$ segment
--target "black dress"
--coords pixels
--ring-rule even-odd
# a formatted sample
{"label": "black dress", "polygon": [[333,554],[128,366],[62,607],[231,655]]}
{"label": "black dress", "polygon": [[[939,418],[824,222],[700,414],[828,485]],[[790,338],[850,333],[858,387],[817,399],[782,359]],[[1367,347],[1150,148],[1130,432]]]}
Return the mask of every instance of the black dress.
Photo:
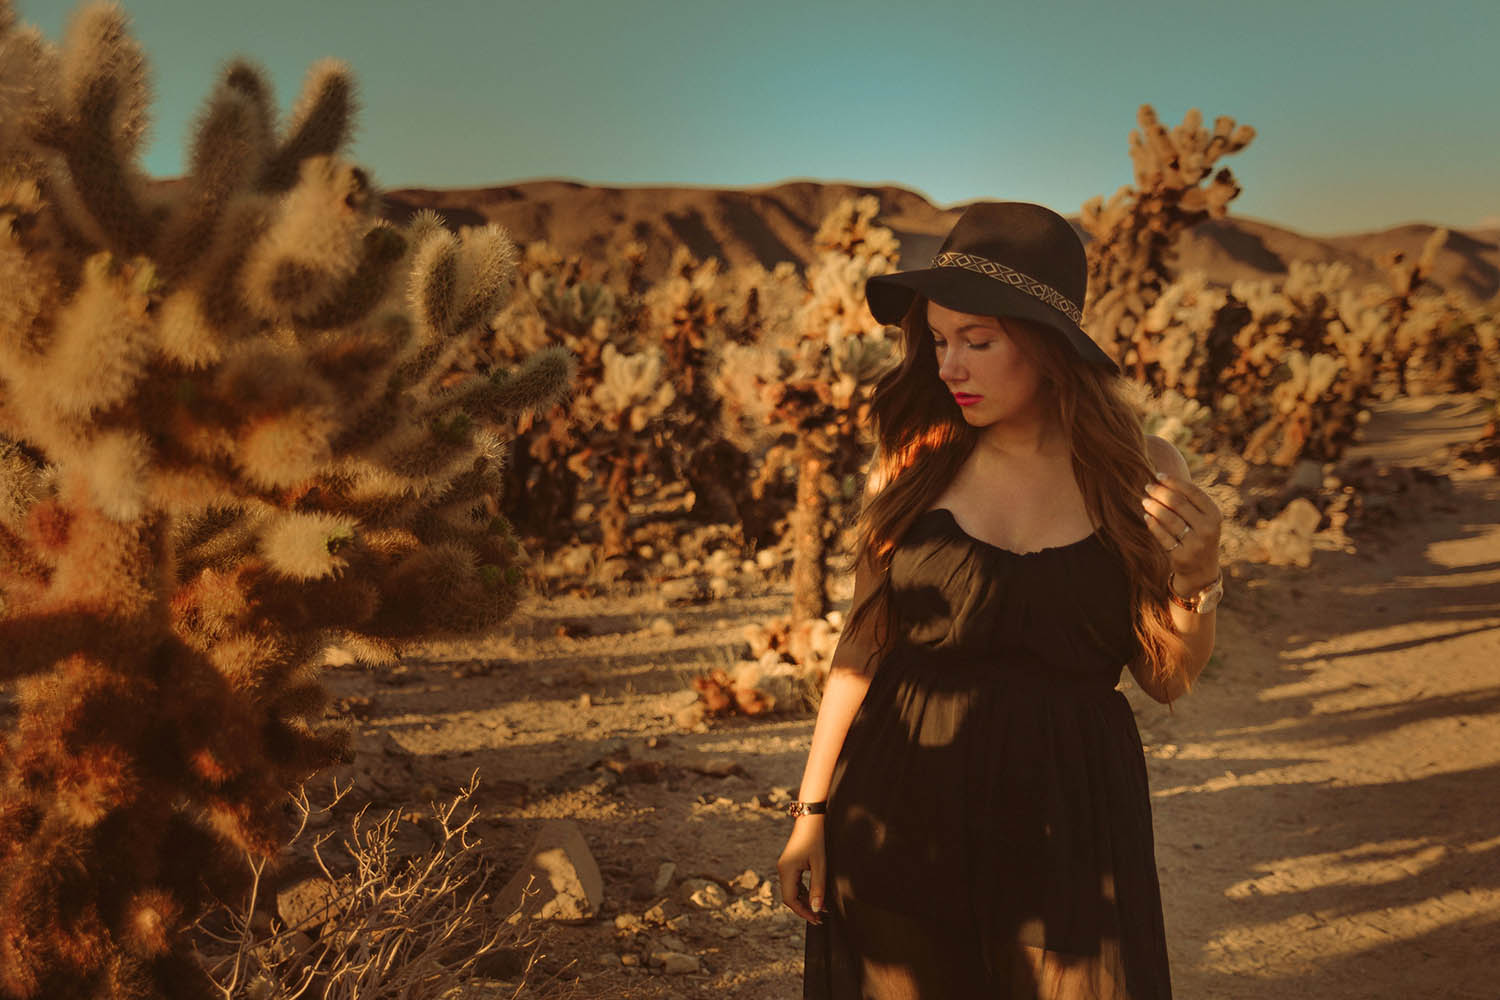
{"label": "black dress", "polygon": [[1022,554],[969,537],[946,508],[920,514],[898,545],[891,559],[892,601],[899,625],[849,729],[833,773],[825,824],[828,871],[823,923],[807,927],[804,996],[808,1000],[962,1000],[981,997],[1059,1000],[1166,1000],[1171,994],[1144,755],[1130,705],[1115,686],[1136,649],[1124,567],[1098,532],[1071,544]]}

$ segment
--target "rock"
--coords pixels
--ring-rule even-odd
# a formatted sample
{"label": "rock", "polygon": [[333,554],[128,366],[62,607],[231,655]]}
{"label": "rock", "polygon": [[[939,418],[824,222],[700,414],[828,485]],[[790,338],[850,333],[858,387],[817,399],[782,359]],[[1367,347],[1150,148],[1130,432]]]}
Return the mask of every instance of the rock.
{"label": "rock", "polygon": [[652,885],[653,896],[660,896],[666,893],[675,876],[677,867],[674,862],[666,861],[659,866]]}
{"label": "rock", "polygon": [[636,955],[631,953],[624,953],[619,956],[619,961],[622,966],[629,967],[635,967],[640,965],[640,958]]}
{"label": "rock", "polygon": [[681,939],[674,935],[670,934],[663,934],[657,940],[657,950],[665,951],[688,952],[688,947]]}
{"label": "rock", "polygon": [[1256,539],[1262,549],[1264,560],[1272,565],[1283,566],[1287,565],[1308,566],[1311,561],[1313,535],[1322,518],[1321,513],[1315,505],[1305,498],[1298,498],[1291,501],[1281,513],[1257,528]]}
{"label": "rock", "polygon": [[674,715],[674,721],[681,729],[696,730],[698,726],[704,725],[705,714],[705,706],[700,702],[696,702],[678,710]]}
{"label": "rock", "polygon": [[636,552],[640,559],[647,561],[654,559],[656,555],[656,551],[653,545],[648,544],[644,544],[637,547]]}
{"label": "rock", "polygon": [[700,960],[695,956],[678,952],[663,952],[653,955],[653,959],[659,959],[660,966],[665,974],[672,975],[694,974],[700,971]]}
{"label": "rock", "polygon": [[715,910],[724,907],[728,901],[727,893],[718,883],[703,879],[690,879],[684,881],[679,889],[679,897],[700,909]]}
{"label": "rock", "polygon": [[677,630],[675,625],[668,619],[664,617],[658,617],[653,619],[649,626],[649,632],[654,635],[663,636],[672,636],[676,634]]}
{"label": "rock", "polygon": [[754,891],[759,885],[761,880],[759,875],[752,869],[747,869],[730,881],[731,887],[745,891]]}
{"label": "rock", "polygon": [[844,613],[836,608],[825,615],[825,619],[833,629],[838,630],[842,629],[844,622]]}
{"label": "rock", "polygon": [[699,580],[694,577],[681,577],[663,581],[659,586],[658,590],[663,601],[670,604],[677,603],[689,603],[701,600],[703,593],[703,589]]}
{"label": "rock", "polygon": [[727,924],[719,926],[717,933],[721,938],[728,939],[735,938],[741,934],[740,928]]}
{"label": "rock", "polygon": [[768,879],[759,886],[751,898],[765,906],[771,906],[775,904],[776,899],[772,882]]}
{"label": "rock", "polygon": [[594,700],[586,690],[584,693],[578,696],[578,708],[594,708]]}
{"label": "rock", "polygon": [[276,897],[278,915],[288,929],[312,932],[342,912],[347,903],[344,894],[348,891],[344,880],[333,882],[320,875],[297,880],[280,889]]}
{"label": "rock", "polygon": [[754,905],[748,899],[739,899],[731,903],[722,911],[726,916],[736,920],[746,920],[753,919],[759,911],[758,907]]}
{"label": "rock", "polygon": [[[527,915],[546,920],[579,921],[591,919],[603,901],[602,875],[577,823],[571,820],[559,819],[544,822],[534,841],[523,866],[497,896],[495,904],[500,914],[507,915],[521,907]],[[532,893],[524,893],[529,881]]]}

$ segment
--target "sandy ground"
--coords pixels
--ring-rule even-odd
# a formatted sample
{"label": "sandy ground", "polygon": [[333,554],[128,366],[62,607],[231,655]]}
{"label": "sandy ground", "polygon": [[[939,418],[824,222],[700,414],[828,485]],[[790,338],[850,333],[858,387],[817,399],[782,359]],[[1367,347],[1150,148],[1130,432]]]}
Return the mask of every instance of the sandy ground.
{"label": "sandy ground", "polygon": [[[1393,527],[1359,536],[1355,552],[1319,550],[1307,569],[1233,565],[1214,658],[1196,690],[1169,711],[1124,684],[1142,728],[1153,791],[1157,852],[1178,998],[1500,998],[1500,561],[1500,484],[1491,471],[1444,466],[1453,488],[1412,497]],[[790,592],[782,587],[758,597],[667,607],[659,595],[529,600],[501,638],[424,648],[396,672],[331,671],[333,691],[362,717],[360,783],[380,802],[455,789],[477,768],[485,848],[518,863],[544,818],[577,820],[603,872],[606,900],[594,922],[546,927],[541,942],[552,966],[573,961],[586,996],[799,998],[803,925],[773,900],[767,884],[790,823],[776,804],[798,783],[814,719],[806,714],[720,720],[705,732],[681,731],[671,716],[693,698],[687,679],[701,669],[733,662],[745,623],[783,612]],[[1443,445],[1474,438],[1481,420],[1473,403],[1439,398],[1383,406],[1357,453],[1412,464],[1441,462]],[[695,877],[719,882],[728,905],[703,910],[681,899],[681,882]],[[701,972],[665,975],[641,960],[661,947],[699,956]],[[671,887],[655,896],[650,885],[664,861],[676,865]]]}

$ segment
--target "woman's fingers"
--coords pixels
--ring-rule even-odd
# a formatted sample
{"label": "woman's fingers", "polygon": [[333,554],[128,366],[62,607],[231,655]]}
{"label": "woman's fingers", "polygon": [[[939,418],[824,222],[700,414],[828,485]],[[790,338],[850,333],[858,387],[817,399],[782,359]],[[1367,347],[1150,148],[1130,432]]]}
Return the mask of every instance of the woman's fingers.
{"label": "woman's fingers", "polygon": [[820,923],[819,918],[802,898],[802,894],[806,892],[801,880],[801,872],[805,869],[792,862],[784,861],[778,863],[778,873],[783,903],[804,919],[814,923]]}
{"label": "woman's fingers", "polygon": [[810,871],[809,902],[811,911],[821,914],[824,908],[824,897],[825,880],[824,865],[815,857],[812,861]]}

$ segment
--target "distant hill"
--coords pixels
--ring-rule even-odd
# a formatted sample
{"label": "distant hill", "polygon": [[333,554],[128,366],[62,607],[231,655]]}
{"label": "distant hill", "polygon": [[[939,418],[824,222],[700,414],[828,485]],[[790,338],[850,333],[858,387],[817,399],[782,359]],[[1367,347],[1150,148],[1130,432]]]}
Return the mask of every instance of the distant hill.
{"label": "distant hill", "polygon": [[[804,266],[812,255],[811,240],[823,215],[844,197],[873,193],[883,206],[879,220],[902,240],[902,267],[920,266],[929,259],[963,208],[940,209],[918,193],[898,187],[796,181],[755,188],[731,189],[684,187],[613,188],[560,180],[540,180],[486,188],[454,189],[405,188],[386,192],[386,215],[398,221],[425,207],[441,212],[452,226],[497,222],[505,226],[519,243],[545,238],[561,251],[596,258],[629,239],[641,240],[647,247],[646,270],[652,277],[663,274],[675,246],[686,245],[699,259],[715,255],[734,267],[757,261],[768,268],[785,259]],[[1178,248],[1179,270],[1202,269],[1214,283],[1283,276],[1291,260],[1344,260],[1358,281],[1380,281],[1377,257],[1393,249],[1415,256],[1434,226],[1414,223],[1376,232],[1330,237],[1310,237],[1265,222],[1233,217],[1203,224],[1183,236]],[[1500,229],[1451,230],[1434,271],[1435,284],[1489,301],[1500,292]]]}

